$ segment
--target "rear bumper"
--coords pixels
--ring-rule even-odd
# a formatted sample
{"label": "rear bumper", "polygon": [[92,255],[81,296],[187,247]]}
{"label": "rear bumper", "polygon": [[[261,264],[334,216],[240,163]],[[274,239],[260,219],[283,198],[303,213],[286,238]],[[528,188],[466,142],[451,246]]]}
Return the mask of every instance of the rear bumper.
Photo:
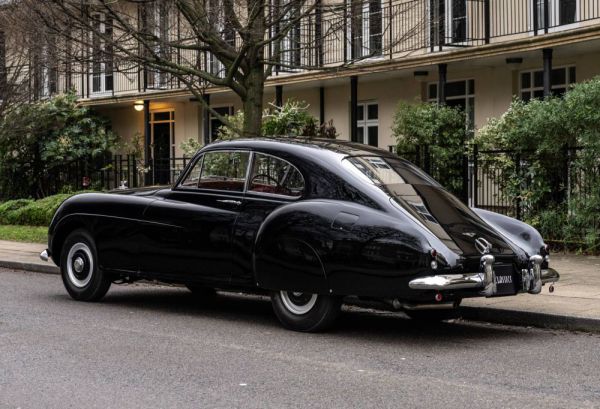
{"label": "rear bumper", "polygon": [[[484,255],[481,259],[482,272],[459,274],[435,275],[422,277],[414,279],[409,282],[409,288],[417,290],[433,290],[437,291],[452,290],[473,289],[482,288],[482,295],[488,296],[492,296],[496,294],[496,279],[493,267],[494,256]],[[520,292],[528,292],[534,294],[541,292],[542,284],[558,282],[560,277],[557,271],[551,268],[544,269],[540,268],[543,260],[541,256],[532,256],[530,259],[529,268],[521,270],[521,285]]]}

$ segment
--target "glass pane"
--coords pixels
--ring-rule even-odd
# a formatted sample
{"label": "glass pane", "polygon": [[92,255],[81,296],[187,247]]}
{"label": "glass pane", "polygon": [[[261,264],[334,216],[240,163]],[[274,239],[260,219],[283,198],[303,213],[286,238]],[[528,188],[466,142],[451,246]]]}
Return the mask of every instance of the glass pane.
{"label": "glass pane", "polygon": [[371,126],[369,127],[368,128],[368,143],[369,145],[377,147],[378,145],[378,126]]}
{"label": "glass pane", "polygon": [[301,196],[304,190],[304,179],[298,170],[288,162],[272,156],[256,153],[254,159],[252,174],[248,191],[297,197]]}
{"label": "glass pane", "polygon": [[364,138],[364,127],[358,127],[357,132],[357,141],[361,143],[365,143]]}
{"label": "glass pane", "polygon": [[358,105],[357,108],[357,121],[361,121],[364,120],[364,106],[362,105]]}
{"label": "glass pane", "polygon": [[543,90],[537,90],[533,92],[533,97],[537,99],[542,99],[544,98],[544,94]]}
{"label": "glass pane", "polygon": [[170,120],[170,112],[156,112],[152,115],[154,115],[154,121],[165,121]]}
{"label": "glass pane", "polygon": [[533,73],[534,75],[534,86],[537,87],[543,87],[543,71],[537,71]]}
{"label": "glass pane", "polygon": [[199,185],[202,188],[233,191],[243,191],[245,182],[249,156],[249,152],[210,152],[205,154],[203,162],[201,175]]}
{"label": "glass pane", "polygon": [[566,84],[566,69],[564,68],[560,68],[558,69],[553,69],[552,71],[551,78],[551,82],[552,86],[557,85],[562,85]]}
{"label": "glass pane", "polygon": [[368,106],[367,119],[371,120],[378,119],[378,105],[376,104],[371,104],[369,105]]}
{"label": "glass pane", "polygon": [[429,84],[429,88],[428,97],[430,99],[437,99],[437,84]]}
{"label": "glass pane", "polygon": [[190,172],[186,177],[181,183],[180,186],[189,187],[197,187],[200,177],[202,162],[202,158],[200,158],[196,163]]}
{"label": "glass pane", "polygon": [[448,82],[446,86],[446,96],[448,97],[457,96],[461,96],[465,95],[466,91],[466,82],[464,81],[456,81],[454,82]]}
{"label": "glass pane", "polygon": [[569,70],[569,84],[572,84],[576,82],[576,67],[570,67]]}
{"label": "glass pane", "polygon": [[475,94],[475,81],[473,80],[469,80],[468,83],[469,87],[468,92],[470,94]]}
{"label": "glass pane", "polygon": [[559,20],[560,25],[571,24],[576,21],[576,0],[560,0],[559,13],[560,13]]}
{"label": "glass pane", "polygon": [[521,76],[521,88],[530,88],[531,86],[531,76],[529,72],[525,73],[522,73]]}
{"label": "glass pane", "polygon": [[529,101],[531,99],[531,95],[529,91],[527,92],[525,92],[521,93],[521,99],[524,101]]}
{"label": "glass pane", "polygon": [[563,96],[566,91],[566,89],[564,88],[556,88],[552,89],[552,95],[555,96]]}

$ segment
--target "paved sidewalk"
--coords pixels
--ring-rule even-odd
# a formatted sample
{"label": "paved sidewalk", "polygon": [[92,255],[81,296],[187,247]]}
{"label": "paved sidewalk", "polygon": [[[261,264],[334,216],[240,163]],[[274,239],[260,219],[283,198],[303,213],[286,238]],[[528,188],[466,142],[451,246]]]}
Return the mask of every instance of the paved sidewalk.
{"label": "paved sidewalk", "polygon": [[[521,294],[509,297],[467,299],[463,301],[463,317],[470,319],[510,324],[538,326],[553,328],[600,332],[600,257],[565,255],[552,255],[551,264],[561,275],[560,281],[556,284],[554,293],[548,293],[549,285],[544,286],[541,295]],[[44,262],[39,259],[39,253],[47,247],[43,244],[18,243],[0,240],[0,267],[5,267],[47,273],[59,273],[58,268],[51,262]]]}

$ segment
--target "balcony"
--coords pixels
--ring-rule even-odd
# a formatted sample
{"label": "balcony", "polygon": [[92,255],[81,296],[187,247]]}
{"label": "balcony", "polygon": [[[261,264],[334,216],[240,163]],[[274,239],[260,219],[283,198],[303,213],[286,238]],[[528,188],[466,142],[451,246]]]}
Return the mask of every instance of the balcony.
{"label": "balcony", "polygon": [[[502,43],[595,25],[600,21],[600,1],[596,0],[348,0],[342,4],[323,4],[296,24],[277,45],[271,44],[264,53],[274,66],[272,77],[292,75],[322,68],[347,68],[376,62],[397,61],[411,56],[431,55],[491,44]],[[74,89],[80,97],[85,99],[127,96],[143,93],[183,90],[185,85],[173,76],[139,66],[110,60],[86,64],[79,73],[62,74],[53,88],[59,91]],[[171,58],[181,64],[189,64],[218,76],[223,74],[223,68],[208,52],[173,52]],[[230,40],[235,43],[236,39],[234,35]]]}

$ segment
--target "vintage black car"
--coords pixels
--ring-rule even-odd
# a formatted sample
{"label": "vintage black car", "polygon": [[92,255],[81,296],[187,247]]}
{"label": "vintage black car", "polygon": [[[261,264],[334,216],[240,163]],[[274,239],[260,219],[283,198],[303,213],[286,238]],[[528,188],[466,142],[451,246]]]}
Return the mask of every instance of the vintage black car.
{"label": "vintage black car", "polygon": [[270,294],[275,314],[286,328],[313,332],[329,326],[336,318],[342,302],[379,302],[418,318],[444,319],[454,312],[463,298],[509,296],[522,292],[539,293],[544,283],[556,282],[560,275],[548,266],[548,249],[539,233],[529,225],[500,214],[469,208],[425,173],[407,161],[385,151],[353,143],[330,140],[284,139],[229,140],[208,145],[197,153],[173,187],[77,195],[63,202],[50,225],[48,249],[40,257],[53,260],[61,269],[64,286],[75,300],[96,301],[105,295],[111,284],[146,279],[183,284],[196,294],[210,296],[214,289],[229,289]]}

